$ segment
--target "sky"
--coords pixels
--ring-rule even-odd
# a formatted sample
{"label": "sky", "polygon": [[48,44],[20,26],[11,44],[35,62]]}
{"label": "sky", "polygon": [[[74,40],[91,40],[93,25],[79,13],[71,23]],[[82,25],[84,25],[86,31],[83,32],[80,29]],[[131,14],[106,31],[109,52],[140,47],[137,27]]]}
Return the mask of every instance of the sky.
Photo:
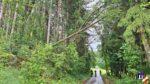
{"label": "sky", "polygon": [[[89,47],[90,45],[89,50],[91,47],[93,51],[97,51],[97,46],[101,44],[100,39],[99,41],[99,36],[97,34],[95,29],[93,28],[89,28],[87,31],[91,36],[90,35],[88,39],[89,43]],[[89,0],[90,2],[86,5],[84,6],[86,10],[90,10],[89,11],[93,10],[93,6],[98,2],[100,1],[98,0]]]}
{"label": "sky", "polygon": [[98,2],[100,1],[98,0],[88,0],[90,1],[85,7],[86,10],[92,10],[92,7]]}

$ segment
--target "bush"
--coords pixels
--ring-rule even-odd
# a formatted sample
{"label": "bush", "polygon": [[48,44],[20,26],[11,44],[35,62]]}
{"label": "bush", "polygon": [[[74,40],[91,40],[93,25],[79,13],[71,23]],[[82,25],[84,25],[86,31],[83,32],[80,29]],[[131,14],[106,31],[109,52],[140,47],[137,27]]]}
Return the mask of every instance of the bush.
{"label": "bush", "polygon": [[32,51],[31,57],[27,60],[29,61],[23,61],[21,66],[21,72],[30,84],[34,81],[37,83],[46,83],[47,81],[47,79],[60,79],[66,77],[68,75],[75,75],[81,73],[79,72],[82,67],[83,62],[79,60],[79,57],[74,44],[70,44],[61,52],[57,53],[57,51],[54,52],[55,48],[50,45],[46,45],[42,46],[43,45],[37,45],[36,49]]}
{"label": "bush", "polygon": [[[34,49],[29,49],[29,46],[25,45],[22,45],[13,50],[15,50],[17,52],[15,55],[19,61],[17,61],[16,60],[17,64],[14,64],[15,66],[10,65],[9,62],[11,61],[10,58],[14,56],[10,50],[10,46],[5,46],[12,44],[6,43],[4,45],[0,46],[0,58],[3,58],[0,60],[0,64],[3,65],[4,65],[2,69],[1,67],[1,72],[0,78],[2,79],[0,83],[3,84],[9,84],[9,81],[11,84],[11,80],[17,80],[13,82],[15,83],[13,84],[25,84],[23,83],[30,84],[35,84],[50,83],[51,80],[58,80],[54,82],[58,82],[60,84],[65,81],[69,82],[74,81],[78,81],[75,79],[71,79],[74,77],[80,78],[78,77],[81,76],[80,71],[83,71],[83,69],[85,66],[84,62],[81,57],[80,58],[76,50],[76,45],[74,44],[70,44],[66,47],[64,46],[60,46],[63,48],[56,48],[49,44],[43,45],[42,44],[36,45]],[[14,75],[17,79],[13,78]],[[20,58],[23,58],[23,60],[20,60]],[[19,66],[18,67],[18,62],[19,62]],[[8,66],[5,66],[6,63]],[[76,82],[72,83],[75,84]],[[8,68],[9,65],[10,68]]]}
{"label": "bush", "polygon": [[130,78],[132,77],[125,76],[124,78],[116,80],[115,83],[116,84],[141,84],[141,81],[136,79]]}

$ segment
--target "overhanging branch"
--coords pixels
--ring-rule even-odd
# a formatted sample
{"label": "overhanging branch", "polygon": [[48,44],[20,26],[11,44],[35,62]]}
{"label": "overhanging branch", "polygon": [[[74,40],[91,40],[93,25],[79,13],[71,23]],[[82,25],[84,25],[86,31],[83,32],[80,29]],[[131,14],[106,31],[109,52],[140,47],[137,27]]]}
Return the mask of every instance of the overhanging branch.
{"label": "overhanging branch", "polygon": [[100,20],[102,19],[98,20],[95,22],[86,27],[80,29],[76,32],[63,39],[60,40],[53,45],[57,45],[57,44],[62,42],[78,34],[81,32],[82,32],[86,30],[94,25],[100,21],[102,21]]}

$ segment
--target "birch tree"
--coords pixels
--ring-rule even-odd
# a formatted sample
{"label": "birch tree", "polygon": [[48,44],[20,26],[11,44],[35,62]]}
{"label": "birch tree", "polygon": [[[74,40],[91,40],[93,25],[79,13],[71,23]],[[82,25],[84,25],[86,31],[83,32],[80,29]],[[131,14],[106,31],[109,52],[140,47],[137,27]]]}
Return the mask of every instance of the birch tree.
{"label": "birch tree", "polygon": [[19,1],[17,1],[14,14],[13,19],[11,30],[11,34],[15,33],[14,32],[14,30],[16,22],[17,15],[18,5],[19,5],[18,2]]}
{"label": "birch tree", "polygon": [[51,24],[52,12],[52,7],[51,9],[53,0],[50,1],[50,6],[47,8],[49,8],[48,11],[48,22],[46,34],[47,34],[46,37],[46,42],[49,43],[50,42],[50,38],[51,32],[52,31],[51,28],[52,28]]}

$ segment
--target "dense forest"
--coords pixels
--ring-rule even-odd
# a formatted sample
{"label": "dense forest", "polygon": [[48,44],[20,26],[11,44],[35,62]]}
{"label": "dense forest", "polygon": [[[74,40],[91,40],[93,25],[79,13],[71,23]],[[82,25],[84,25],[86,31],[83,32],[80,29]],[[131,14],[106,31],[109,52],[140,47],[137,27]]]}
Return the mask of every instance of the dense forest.
{"label": "dense forest", "polygon": [[[84,82],[91,77],[91,68],[98,66],[100,69],[104,84],[141,84],[143,81],[137,78],[137,73],[142,71],[146,75],[150,77],[150,0],[0,0],[0,84],[85,84],[90,84]],[[93,46],[97,46],[96,50]],[[87,6],[93,4],[89,7]],[[99,44],[93,43],[95,42]]]}

